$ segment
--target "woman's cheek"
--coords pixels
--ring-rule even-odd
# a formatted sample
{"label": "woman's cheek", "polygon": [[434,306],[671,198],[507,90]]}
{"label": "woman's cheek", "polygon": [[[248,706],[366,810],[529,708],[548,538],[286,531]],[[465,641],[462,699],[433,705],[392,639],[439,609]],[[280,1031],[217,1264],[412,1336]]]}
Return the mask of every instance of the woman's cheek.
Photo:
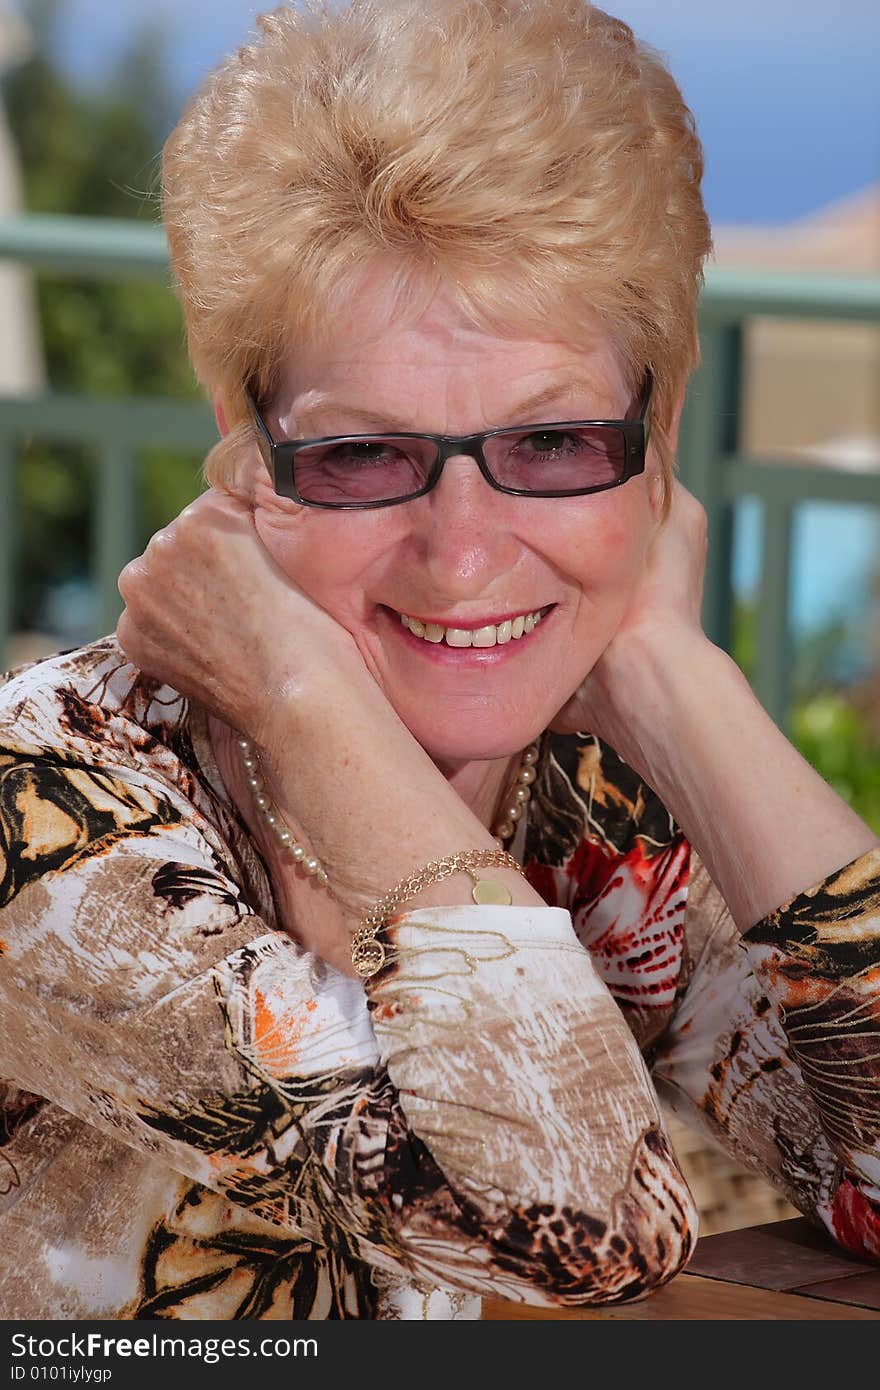
{"label": "woman's cheek", "polygon": [[276,515],[269,509],[255,515],[255,526],[262,542],[277,565],[295,586],[355,637],[363,620],[364,598],[358,579],[363,564],[357,545],[347,544],[336,529],[319,524],[326,519],[307,514],[307,509],[299,508],[297,516]]}
{"label": "woman's cheek", "polygon": [[[297,508],[291,513],[280,513],[272,507],[255,511],[254,517],[255,527],[260,539],[275,562],[289,579],[312,598],[319,602],[319,594],[314,591],[328,577],[328,562],[333,552],[315,531],[305,508]],[[323,564],[319,562],[323,551]]]}
{"label": "woman's cheek", "polygon": [[576,547],[569,544],[571,538],[566,536],[566,553],[570,556],[569,573],[580,593],[577,649],[580,680],[594,666],[625,620],[642,577],[646,561],[647,539],[639,514],[622,514],[619,510],[596,520],[602,523],[581,531]]}
{"label": "woman's cheek", "polygon": [[645,544],[641,517],[631,508],[625,509],[606,507],[589,518],[589,524],[577,526],[567,525],[562,533],[557,532],[555,540],[557,563],[565,556],[569,557],[567,568],[570,576],[588,594],[598,599],[601,594],[608,598],[630,590],[638,580],[644,564]]}
{"label": "woman's cheek", "polygon": [[308,521],[305,509],[287,501],[286,505],[274,505],[256,506],[253,515],[255,528],[260,539],[279,567],[292,576],[291,571],[299,554],[308,550]]}

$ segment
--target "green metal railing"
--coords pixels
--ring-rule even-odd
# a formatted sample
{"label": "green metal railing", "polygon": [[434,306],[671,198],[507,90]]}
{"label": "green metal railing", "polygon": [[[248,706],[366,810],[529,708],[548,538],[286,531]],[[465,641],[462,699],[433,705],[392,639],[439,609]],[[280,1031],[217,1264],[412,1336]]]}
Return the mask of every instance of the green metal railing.
{"label": "green metal railing", "polygon": [[787,727],[791,662],[790,606],[792,538],[796,507],[815,501],[880,505],[880,471],[868,474],[768,457],[750,457],[741,450],[742,390],[745,326],[752,317],[880,323],[880,278],[722,271],[710,271],[700,303],[701,365],[690,383],[679,440],[680,477],[707,509],[709,542],[703,611],[704,628],[714,641],[730,651],[734,605],[732,564],[734,506],[747,495],[758,499],[763,514],[756,667],[751,684],[778,726]]}
{"label": "green metal railing", "polygon": [[[734,505],[739,498],[755,496],[763,509],[763,538],[755,690],[774,719],[785,728],[789,704],[791,540],[795,508],[810,501],[880,505],[880,473],[867,474],[744,455],[740,442],[744,328],[755,317],[880,323],[880,278],[746,272],[710,269],[700,303],[701,366],[691,384],[682,424],[679,459],[682,481],[701,499],[709,518],[710,539],[703,620],[711,639],[730,649],[733,608],[732,559]],[[0,666],[10,626],[16,575],[14,485],[17,454],[25,438],[90,445],[98,459],[98,482],[92,501],[94,521],[92,571],[101,595],[101,631],[112,630],[120,609],[116,577],[135,552],[138,456],[148,447],[204,452],[217,438],[209,407],[166,400],[69,397],[51,394],[0,399]],[[34,269],[91,278],[168,278],[165,235],[159,226],[102,219],[28,215],[0,222],[0,259],[15,260]]]}

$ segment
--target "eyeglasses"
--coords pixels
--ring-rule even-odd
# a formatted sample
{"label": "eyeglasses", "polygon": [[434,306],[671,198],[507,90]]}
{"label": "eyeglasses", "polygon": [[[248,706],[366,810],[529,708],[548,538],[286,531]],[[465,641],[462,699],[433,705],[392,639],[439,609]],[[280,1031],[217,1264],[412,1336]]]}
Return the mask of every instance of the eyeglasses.
{"label": "eyeglasses", "polygon": [[259,447],[272,477],[276,492],[303,505],[331,509],[364,509],[396,505],[423,496],[437,484],[447,458],[464,455],[474,459],[487,483],[500,492],[520,496],[557,498],[587,495],[616,487],[643,471],[650,426],[647,416],[654,382],[649,370],[632,418],[620,420],[587,420],[554,422],[495,429],[468,436],[420,434],[363,434],[274,441],[249,390],[247,396],[256,427]]}

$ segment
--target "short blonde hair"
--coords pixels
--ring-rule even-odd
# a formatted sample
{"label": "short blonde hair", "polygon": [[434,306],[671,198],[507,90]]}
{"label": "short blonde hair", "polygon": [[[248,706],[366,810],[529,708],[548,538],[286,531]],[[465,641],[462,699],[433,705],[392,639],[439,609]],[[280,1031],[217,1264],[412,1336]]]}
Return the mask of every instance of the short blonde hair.
{"label": "short blonde hair", "polygon": [[655,379],[653,433],[667,498],[674,465],[669,435],[677,399],[699,357],[695,312],[711,235],[701,195],[702,153],[691,114],[663,61],[622,22],[580,0],[354,0],[346,8],[320,3],[303,10],[286,5],[258,19],[259,34],[207,78],[164,147],[164,215],[174,272],[185,312],[190,354],[199,379],[221,402],[231,433],[208,457],[205,478],[214,485],[233,485],[247,432],[246,383],[268,401],[278,389],[280,366],[299,334],[313,334],[378,254],[390,262],[401,301],[445,282],[475,323],[507,330],[563,325],[574,343],[586,308],[606,327],[634,386],[650,366]]}

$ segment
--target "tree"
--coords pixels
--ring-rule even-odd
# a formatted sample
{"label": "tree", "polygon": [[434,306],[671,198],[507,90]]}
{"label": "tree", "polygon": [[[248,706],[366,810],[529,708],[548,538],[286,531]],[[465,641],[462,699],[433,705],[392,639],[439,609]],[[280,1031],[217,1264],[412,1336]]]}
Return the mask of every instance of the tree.
{"label": "tree", "polygon": [[[22,162],[26,207],[33,212],[158,219],[157,184],[161,144],[172,123],[172,103],[163,78],[166,39],[154,23],[147,23],[100,92],[77,89],[52,58],[60,13],[59,0],[32,0],[27,15],[35,37],[33,57],[3,80],[3,97]],[[168,285],[157,282],[105,282],[42,274],[37,281],[39,311],[50,387],[83,394],[193,396],[197,390],[186,355],[181,311]],[[21,628],[45,623],[46,594],[61,580],[86,577],[89,551],[89,456],[82,446],[50,447],[37,441],[25,447],[19,476],[20,546],[21,570],[14,621]],[[152,454],[143,474],[143,538],[168,521],[199,491],[197,460]]]}

